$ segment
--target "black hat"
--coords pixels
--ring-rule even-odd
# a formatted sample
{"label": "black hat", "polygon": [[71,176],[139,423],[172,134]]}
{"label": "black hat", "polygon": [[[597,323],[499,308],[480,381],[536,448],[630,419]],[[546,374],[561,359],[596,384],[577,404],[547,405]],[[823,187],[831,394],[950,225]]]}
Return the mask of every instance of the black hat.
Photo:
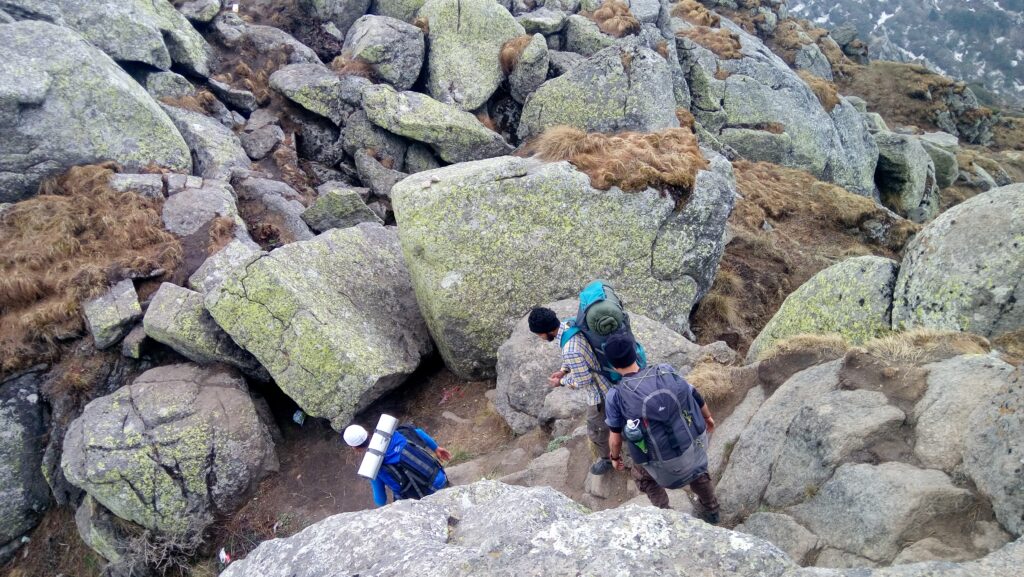
{"label": "black hat", "polygon": [[612,367],[622,369],[630,366],[637,361],[636,347],[633,339],[628,333],[623,333],[612,336],[605,344],[604,348],[605,354]]}
{"label": "black hat", "polygon": [[542,307],[535,307],[530,313],[528,319],[529,328],[532,333],[539,334],[545,334],[559,329],[560,323],[556,314],[550,309]]}

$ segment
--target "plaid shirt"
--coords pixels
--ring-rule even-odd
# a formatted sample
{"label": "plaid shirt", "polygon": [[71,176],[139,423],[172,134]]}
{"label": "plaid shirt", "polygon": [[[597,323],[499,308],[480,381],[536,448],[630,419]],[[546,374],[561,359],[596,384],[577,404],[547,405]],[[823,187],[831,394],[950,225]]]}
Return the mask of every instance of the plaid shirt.
{"label": "plaid shirt", "polygon": [[[600,404],[611,385],[600,369],[600,365],[593,349],[582,333],[577,333],[569,339],[562,348],[562,371],[568,371],[561,381],[561,385],[569,387],[583,389],[588,392],[588,404],[592,406]],[[556,340],[560,343],[563,332],[569,328],[569,324],[562,322]]]}

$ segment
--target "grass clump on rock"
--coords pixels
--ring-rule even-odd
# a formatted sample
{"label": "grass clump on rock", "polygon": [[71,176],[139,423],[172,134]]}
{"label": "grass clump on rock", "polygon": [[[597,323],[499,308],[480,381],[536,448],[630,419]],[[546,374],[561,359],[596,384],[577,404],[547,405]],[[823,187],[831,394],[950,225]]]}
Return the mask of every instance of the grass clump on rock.
{"label": "grass clump on rock", "polygon": [[620,0],[605,0],[601,6],[591,14],[587,16],[596,23],[602,32],[616,38],[621,38],[625,36],[640,33],[641,25],[638,19],[631,13],[627,4]]}
{"label": "grass clump on rock", "polygon": [[670,12],[672,16],[679,17],[696,26],[714,27],[718,27],[720,23],[720,17],[696,0],[683,0],[675,5]]}
{"label": "grass clump on rock", "polygon": [[508,40],[501,48],[499,59],[502,70],[505,75],[510,74],[515,68],[523,52],[532,39],[533,35],[521,35]]}
{"label": "grass clump on rock", "polygon": [[56,357],[60,341],[80,335],[84,328],[81,310],[83,301],[99,296],[111,285],[123,279],[150,275],[158,269],[173,271],[182,260],[182,250],[178,240],[163,228],[160,213],[162,201],[146,198],[132,192],[116,192],[107,183],[116,170],[113,163],[72,168],[62,175],[43,181],[39,196],[13,205],[0,217],[0,347],[5,353],[0,361],[0,374],[16,370]]}
{"label": "grass clump on rock", "polygon": [[725,59],[742,59],[740,39],[736,34],[726,29],[703,26],[695,27],[677,32],[678,36],[685,37],[710,51],[720,58]]}
{"label": "grass clump on rock", "polygon": [[696,136],[688,128],[672,128],[653,133],[623,132],[614,134],[590,133],[568,126],[556,126],[546,130],[522,148],[520,154],[524,156],[532,155],[542,160],[552,162],[566,160],[590,177],[591,185],[599,189],[606,190],[614,186],[626,191],[634,192],[652,188],[663,190],[688,191],[692,189],[697,171],[709,166],[699,148]]}
{"label": "grass clump on rock", "polygon": [[825,111],[831,113],[834,108],[839,104],[839,95],[838,90],[835,84],[829,81],[815,75],[805,70],[799,70],[797,73],[804,82],[807,83],[821,104]]}

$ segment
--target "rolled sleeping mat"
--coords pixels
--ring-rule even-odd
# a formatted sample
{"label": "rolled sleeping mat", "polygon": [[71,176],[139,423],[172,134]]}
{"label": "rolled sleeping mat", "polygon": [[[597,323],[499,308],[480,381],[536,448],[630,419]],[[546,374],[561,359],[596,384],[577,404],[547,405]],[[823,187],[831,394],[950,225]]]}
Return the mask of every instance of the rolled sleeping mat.
{"label": "rolled sleeping mat", "polygon": [[369,447],[361,463],[357,473],[360,476],[371,480],[375,479],[382,465],[384,457],[393,435],[398,425],[398,419],[386,414],[382,414],[370,442]]}

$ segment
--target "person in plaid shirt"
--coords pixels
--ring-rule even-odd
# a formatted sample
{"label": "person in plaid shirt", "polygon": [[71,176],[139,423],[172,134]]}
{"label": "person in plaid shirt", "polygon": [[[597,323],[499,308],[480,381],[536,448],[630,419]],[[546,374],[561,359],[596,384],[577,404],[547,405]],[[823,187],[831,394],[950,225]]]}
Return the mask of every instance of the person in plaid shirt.
{"label": "person in plaid shirt", "polygon": [[[588,400],[587,423],[587,433],[597,460],[589,470],[595,475],[603,475],[612,469],[613,465],[609,457],[608,428],[605,422],[605,395],[612,385],[601,372],[600,364],[592,347],[582,333],[577,333],[568,339],[562,349],[562,363],[560,369],[550,375],[548,382],[551,387],[565,386],[586,391]],[[560,321],[552,309],[537,307],[531,311],[528,320],[530,330],[544,341],[551,342],[561,342],[562,333],[569,328],[568,324]]]}

